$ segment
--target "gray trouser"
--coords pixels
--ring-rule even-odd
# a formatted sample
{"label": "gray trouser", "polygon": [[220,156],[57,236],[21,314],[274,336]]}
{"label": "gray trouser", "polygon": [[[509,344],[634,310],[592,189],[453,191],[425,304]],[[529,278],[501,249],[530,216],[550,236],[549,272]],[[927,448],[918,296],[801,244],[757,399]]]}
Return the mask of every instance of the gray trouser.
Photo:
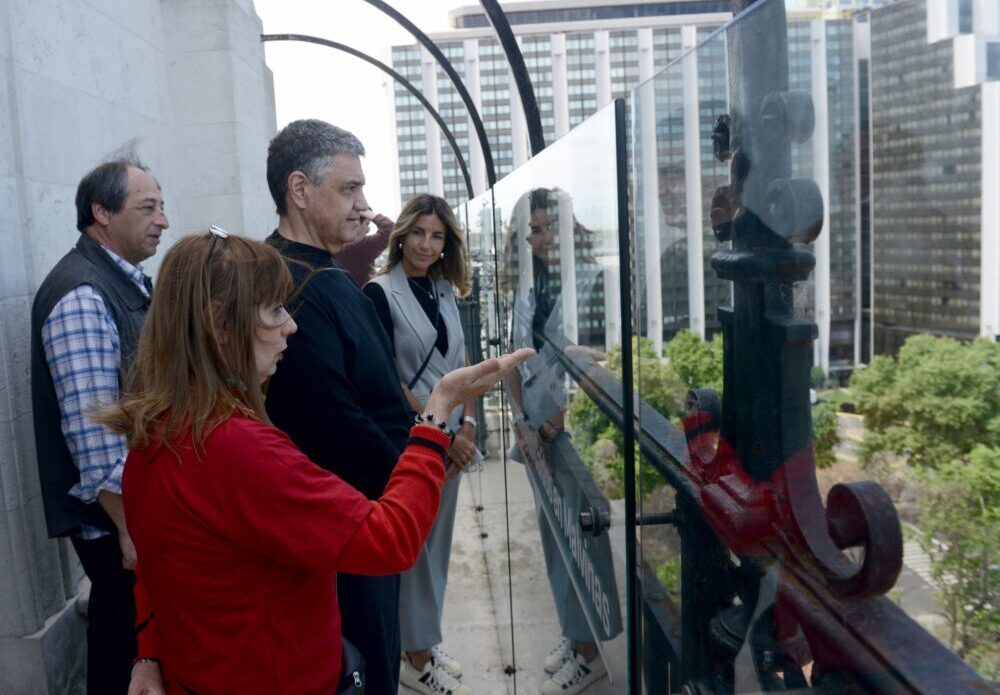
{"label": "gray trouser", "polygon": [[402,650],[409,652],[423,651],[443,642],[441,627],[459,488],[461,475],[444,483],[439,512],[424,548],[413,567],[401,575],[400,604],[400,625]]}
{"label": "gray trouser", "polygon": [[558,548],[556,539],[542,509],[535,486],[531,485],[535,498],[535,504],[542,547],[548,579],[553,596],[562,635],[573,642],[594,642],[593,638],[587,624],[582,607]]}

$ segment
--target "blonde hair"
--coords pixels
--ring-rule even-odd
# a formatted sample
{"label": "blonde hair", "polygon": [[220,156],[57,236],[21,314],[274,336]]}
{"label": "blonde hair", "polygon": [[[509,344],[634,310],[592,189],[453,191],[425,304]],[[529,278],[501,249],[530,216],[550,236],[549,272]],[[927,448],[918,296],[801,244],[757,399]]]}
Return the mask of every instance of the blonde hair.
{"label": "blonde hair", "polygon": [[401,243],[416,225],[420,217],[431,214],[437,216],[445,228],[444,258],[440,259],[430,266],[428,274],[431,279],[446,278],[454,288],[459,298],[467,296],[472,289],[471,270],[465,248],[463,231],[448,203],[442,198],[428,194],[420,194],[407,202],[400,214],[388,242],[388,258],[385,265],[377,271],[378,275],[386,274],[402,261]]}
{"label": "blonde hair", "polygon": [[278,251],[262,243],[233,235],[223,238],[207,234],[184,237],[175,244],[164,258],[136,352],[121,399],[94,419],[127,437],[129,448],[143,448],[155,441],[173,449],[190,431],[195,447],[200,447],[214,428],[236,412],[268,422],[254,356],[253,339],[260,323],[259,308],[284,302],[294,286],[291,275]]}

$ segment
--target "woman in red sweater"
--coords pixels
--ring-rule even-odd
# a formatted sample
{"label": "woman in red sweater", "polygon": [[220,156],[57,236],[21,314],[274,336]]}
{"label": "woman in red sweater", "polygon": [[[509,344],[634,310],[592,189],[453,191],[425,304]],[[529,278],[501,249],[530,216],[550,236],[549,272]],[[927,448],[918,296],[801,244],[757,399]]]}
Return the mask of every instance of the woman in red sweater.
{"label": "woman in red sweater", "polygon": [[260,387],[272,373],[296,325],[282,305],[293,284],[283,260],[273,248],[214,229],[210,234],[183,238],[166,254],[123,399],[100,418],[103,423],[128,436],[130,452],[122,481],[126,521],[139,558],[137,600],[140,617],[140,655],[156,657],[159,663],[144,660],[129,692],[263,693],[330,694],[337,690],[341,669],[341,638],[334,572],[376,575],[398,573],[414,564],[437,514],[449,436],[441,424],[455,406],[486,391],[527,354],[522,352],[450,373],[435,388],[381,499],[371,502],[336,476],[312,464],[286,436],[268,423]]}

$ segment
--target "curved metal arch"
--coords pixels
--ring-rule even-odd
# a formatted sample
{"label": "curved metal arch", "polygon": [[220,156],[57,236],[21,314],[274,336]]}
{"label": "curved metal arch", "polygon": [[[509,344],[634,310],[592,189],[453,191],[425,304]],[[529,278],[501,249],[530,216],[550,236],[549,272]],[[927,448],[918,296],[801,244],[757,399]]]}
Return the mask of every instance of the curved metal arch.
{"label": "curved metal arch", "polygon": [[[483,154],[489,188],[496,184],[496,174],[492,155],[485,129],[477,109],[462,80],[450,62],[431,39],[407,18],[387,3],[380,0],[365,0],[366,2],[389,16],[402,26],[427,49],[446,73],[451,80],[462,100],[471,118],[478,137]],[[533,91],[530,99],[534,102]]]}
{"label": "curved metal arch", "polygon": [[316,44],[340,50],[361,59],[388,74],[396,81],[403,85],[411,94],[417,98],[438,124],[454,152],[464,178],[468,196],[470,200],[475,197],[471,178],[466,163],[454,136],[438,112],[415,86],[400,74],[388,66],[356,49],[340,43],[314,36],[298,34],[264,34],[260,36],[262,42],[277,41],[296,41]]}
{"label": "curved metal arch", "polygon": [[480,0],[480,3],[486,12],[487,16],[497,35],[504,50],[514,78],[522,104],[533,157],[545,148],[544,134],[539,109],[529,74],[518,44],[504,12],[497,0]]}

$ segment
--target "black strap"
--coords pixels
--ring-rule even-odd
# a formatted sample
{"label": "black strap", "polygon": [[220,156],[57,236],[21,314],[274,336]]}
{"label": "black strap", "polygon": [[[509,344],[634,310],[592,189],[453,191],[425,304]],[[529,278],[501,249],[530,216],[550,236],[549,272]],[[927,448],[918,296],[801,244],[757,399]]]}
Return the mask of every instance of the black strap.
{"label": "black strap", "polygon": [[[406,387],[411,391],[418,381],[429,362],[434,350],[436,349],[437,338],[435,334],[435,338],[432,343],[431,347],[418,370]],[[437,292],[435,287],[434,295],[435,309],[435,317],[433,323],[435,333],[438,329],[439,313],[439,304]]]}
{"label": "black strap", "polygon": [[356,647],[345,638],[342,638],[342,671],[340,683],[334,695],[364,695],[366,686],[365,681],[365,667],[363,657]]}
{"label": "black strap", "polygon": [[447,449],[431,439],[417,436],[410,436],[407,442],[407,446],[414,445],[418,445],[430,449],[439,455],[444,459],[447,455]]}

